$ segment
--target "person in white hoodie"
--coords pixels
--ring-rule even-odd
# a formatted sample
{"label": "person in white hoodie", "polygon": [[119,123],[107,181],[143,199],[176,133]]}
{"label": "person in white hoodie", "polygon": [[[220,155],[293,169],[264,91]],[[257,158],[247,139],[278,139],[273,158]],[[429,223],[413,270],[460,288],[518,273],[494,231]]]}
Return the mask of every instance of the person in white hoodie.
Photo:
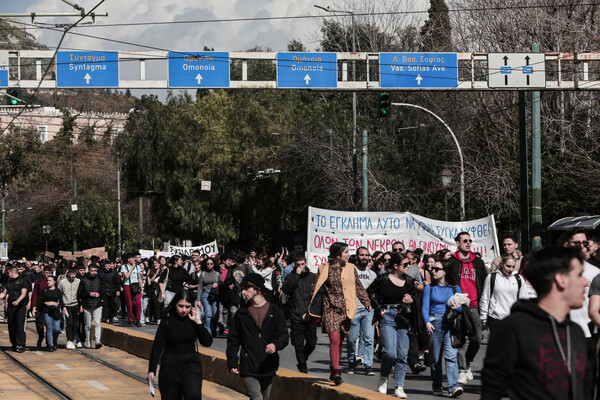
{"label": "person in white hoodie", "polygon": [[516,257],[512,254],[503,254],[498,271],[491,273],[486,278],[480,302],[480,316],[483,328],[492,330],[497,323],[509,315],[512,306],[518,299],[528,299],[526,283],[520,275],[514,273],[517,262]]}

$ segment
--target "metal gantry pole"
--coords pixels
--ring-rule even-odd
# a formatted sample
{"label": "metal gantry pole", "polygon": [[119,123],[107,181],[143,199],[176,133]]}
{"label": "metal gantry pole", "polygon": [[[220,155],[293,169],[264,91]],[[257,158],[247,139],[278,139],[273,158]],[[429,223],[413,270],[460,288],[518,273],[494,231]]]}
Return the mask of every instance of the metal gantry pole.
{"label": "metal gantry pole", "polygon": [[392,106],[402,106],[415,108],[426,112],[433,116],[444,125],[451,135],[457,147],[458,152],[459,156],[460,166],[460,220],[463,221],[465,220],[465,193],[464,170],[464,164],[462,151],[459,143],[454,133],[444,120],[436,114],[430,110],[418,105],[407,103],[392,103]]}
{"label": "metal gantry pole", "polygon": [[[532,94],[532,181],[532,207],[531,220],[532,224],[531,231],[532,241],[531,249],[534,250],[542,245],[541,232],[542,219],[541,188],[541,112],[540,91],[533,91]],[[539,44],[535,43],[532,46],[532,52],[536,53],[539,52]]]}
{"label": "metal gantry pole", "polygon": [[530,245],[529,195],[528,152],[527,124],[526,117],[526,94],[523,90],[518,92],[519,104],[519,125],[520,147],[520,191],[521,213],[521,233],[520,246],[522,253],[528,253]]}
{"label": "metal gantry pole", "polygon": [[368,136],[368,131],[363,129],[362,138],[362,211],[369,211],[369,206],[368,183],[368,142],[367,144]]}

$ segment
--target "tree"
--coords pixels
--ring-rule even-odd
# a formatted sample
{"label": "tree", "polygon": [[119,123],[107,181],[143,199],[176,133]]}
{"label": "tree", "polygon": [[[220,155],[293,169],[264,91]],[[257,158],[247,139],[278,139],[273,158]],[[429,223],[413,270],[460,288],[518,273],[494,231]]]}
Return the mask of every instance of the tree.
{"label": "tree", "polygon": [[430,0],[430,7],[428,11],[429,18],[425,22],[421,29],[422,43],[422,49],[425,51],[433,51],[435,52],[452,51],[451,26],[448,9],[445,0]]}

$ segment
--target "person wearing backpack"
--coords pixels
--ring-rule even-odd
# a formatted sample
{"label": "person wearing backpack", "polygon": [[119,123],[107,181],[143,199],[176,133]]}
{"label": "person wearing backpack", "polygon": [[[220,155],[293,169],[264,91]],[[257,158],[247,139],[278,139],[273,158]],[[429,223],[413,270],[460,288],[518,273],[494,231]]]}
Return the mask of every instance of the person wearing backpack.
{"label": "person wearing backpack", "polygon": [[518,274],[513,274],[518,260],[511,254],[503,254],[498,271],[492,273],[487,276],[485,281],[480,303],[480,316],[482,323],[483,329],[489,328],[491,332],[498,322],[509,315],[512,306],[518,299],[528,299],[527,287],[522,277]]}

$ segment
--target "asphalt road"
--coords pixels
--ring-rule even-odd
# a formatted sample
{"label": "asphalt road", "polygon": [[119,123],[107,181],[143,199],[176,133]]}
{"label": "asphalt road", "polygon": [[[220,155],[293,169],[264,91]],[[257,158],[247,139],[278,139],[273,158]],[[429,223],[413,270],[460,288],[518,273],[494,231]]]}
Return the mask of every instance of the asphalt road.
{"label": "asphalt road", "polygon": [[[327,336],[318,329],[318,341],[316,349],[310,357],[308,362],[309,374],[329,379],[329,352]],[[430,372],[429,368],[423,372],[417,375],[407,372],[404,389],[409,399],[433,399],[440,398],[432,395]],[[376,374],[375,376],[367,376],[362,373],[362,367],[357,367],[357,373],[353,375],[345,373],[347,362],[344,349],[341,366],[344,382],[370,389],[376,390],[379,377],[380,363],[375,357],[373,368]],[[480,399],[480,374],[487,345],[487,334],[482,343],[482,347],[472,365],[474,380],[463,386],[465,392],[460,399],[471,400]],[[280,354],[280,365],[285,368],[296,370],[296,361],[293,347],[289,344]],[[210,347],[214,350],[225,352],[227,340],[225,336],[218,336]],[[140,328],[134,327],[129,329],[138,330],[154,334],[157,325],[146,325]],[[389,378],[389,387],[388,394],[393,395],[393,371]]]}

